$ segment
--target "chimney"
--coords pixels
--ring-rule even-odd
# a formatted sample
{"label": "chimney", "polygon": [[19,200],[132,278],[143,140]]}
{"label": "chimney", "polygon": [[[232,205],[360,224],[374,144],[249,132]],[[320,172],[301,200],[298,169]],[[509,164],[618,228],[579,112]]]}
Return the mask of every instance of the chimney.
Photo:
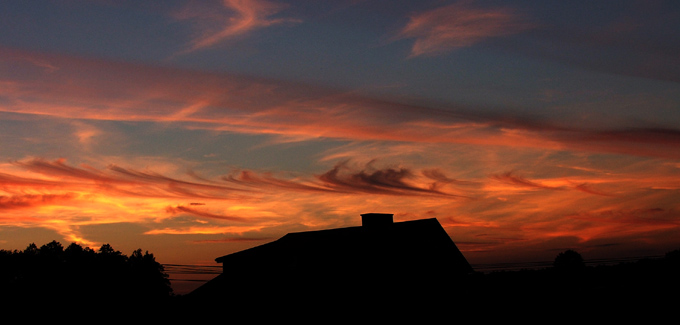
{"label": "chimney", "polygon": [[393,224],[393,214],[375,213],[368,213],[364,214],[361,214],[362,220],[362,226],[366,228],[373,228],[371,229],[388,227],[389,225]]}

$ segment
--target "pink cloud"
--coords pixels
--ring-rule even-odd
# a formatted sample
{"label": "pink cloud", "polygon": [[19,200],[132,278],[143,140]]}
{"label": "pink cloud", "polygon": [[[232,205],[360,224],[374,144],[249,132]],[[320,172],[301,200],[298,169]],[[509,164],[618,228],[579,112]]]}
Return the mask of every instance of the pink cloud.
{"label": "pink cloud", "polygon": [[[0,48],[0,61],[6,61],[27,74],[12,81],[11,87],[0,87],[0,94],[6,99],[0,106],[0,112],[84,120],[143,121],[174,124],[179,127],[250,134],[263,134],[296,139],[386,140],[407,143],[463,143],[484,146],[499,146],[614,153],[669,158],[680,158],[680,130],[665,128],[629,128],[591,129],[564,124],[547,116],[539,120],[524,119],[509,113],[481,114],[471,109],[454,105],[439,107],[408,103],[392,98],[376,98],[305,84],[233,75],[226,73],[212,73],[36,53]],[[60,68],[48,73],[25,58],[34,58]]]}
{"label": "pink cloud", "polygon": [[462,1],[457,3],[413,15],[408,24],[400,31],[400,38],[416,38],[411,53],[412,57],[424,55],[438,55],[459,48],[468,47],[490,38],[512,35],[531,28],[531,25],[523,21],[519,15],[509,8],[475,8],[466,1]]}
{"label": "pink cloud", "polygon": [[263,0],[222,0],[220,7],[201,2],[193,3],[174,16],[179,19],[193,19],[203,28],[199,36],[192,41],[189,52],[212,47],[226,40],[245,35],[255,30],[279,24],[300,22],[299,20],[288,18],[276,18],[272,17],[284,9],[287,5]]}

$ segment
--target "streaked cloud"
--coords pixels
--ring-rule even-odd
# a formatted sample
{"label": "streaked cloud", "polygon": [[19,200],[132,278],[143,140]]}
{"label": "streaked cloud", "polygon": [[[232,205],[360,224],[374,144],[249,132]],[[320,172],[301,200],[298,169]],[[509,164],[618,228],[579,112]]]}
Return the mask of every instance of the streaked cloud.
{"label": "streaked cloud", "polygon": [[77,167],[68,165],[64,159],[49,161],[37,158],[27,160],[14,162],[14,165],[21,167],[25,170],[45,176],[47,178],[23,178],[7,176],[7,180],[12,180],[20,185],[36,186],[36,184],[44,184],[54,187],[78,187],[94,191],[102,191],[147,197],[216,198],[222,199],[239,197],[239,192],[246,192],[250,190],[209,183],[203,183],[169,177],[152,171],[141,171],[109,164],[105,169],[98,169],[88,166]]}
{"label": "streaked cloud", "polygon": [[441,189],[443,184],[457,182],[449,179],[442,172],[429,170],[423,172],[427,179],[417,177],[417,173],[408,168],[402,167],[395,168],[391,167],[377,168],[368,164],[363,166],[346,161],[341,161],[331,169],[310,179],[295,179],[291,180],[281,179],[269,174],[259,175],[251,171],[240,171],[236,175],[224,176],[224,180],[232,183],[265,189],[272,188],[283,190],[307,192],[316,192],[330,194],[370,194],[404,196],[440,196],[444,198],[469,198],[459,194],[448,193]]}
{"label": "streaked cloud", "polygon": [[468,47],[491,38],[506,36],[518,33],[531,28],[533,26],[514,10],[508,7],[483,8],[474,6],[471,1],[460,1],[456,3],[412,15],[408,23],[400,32],[400,38],[415,38],[411,53],[412,57],[427,55],[438,55],[459,48]]}
{"label": "streaked cloud", "polygon": [[261,175],[255,172],[248,170],[241,170],[234,174],[227,176],[223,176],[222,179],[228,182],[253,187],[264,189],[270,189],[272,188],[281,190],[300,191],[325,192],[331,192],[334,190],[316,184],[300,180],[289,180],[277,178],[270,173],[265,173]]}
{"label": "streaked cloud", "polygon": [[60,202],[72,200],[76,197],[72,194],[67,193],[65,194],[30,194],[7,196],[0,196],[0,210],[12,209],[29,208],[44,205],[58,205]]}
{"label": "streaked cloud", "polygon": [[246,222],[247,220],[241,217],[235,216],[225,215],[212,213],[207,211],[203,211],[195,208],[191,208],[180,205],[174,207],[167,207],[166,210],[169,214],[185,213],[201,217],[208,218],[223,220],[233,221],[240,222]]}
{"label": "streaked cloud", "polygon": [[[0,206],[3,212],[0,223],[5,226],[38,227],[53,229],[67,238],[84,242],[95,242],[82,229],[89,225],[121,223],[144,224],[148,236],[217,236],[230,243],[230,238],[275,236],[280,232],[325,228],[353,224],[334,217],[324,220],[323,215],[353,216],[358,211],[409,211],[396,216],[399,220],[434,216],[447,221],[444,225],[469,253],[483,254],[550,238],[579,238],[580,245],[621,237],[635,237],[651,231],[664,231],[678,226],[672,221],[677,214],[677,193],[680,188],[680,170],[672,164],[660,165],[649,159],[623,164],[619,170],[582,167],[575,161],[559,159],[558,173],[545,174],[544,167],[530,172],[520,170],[489,175],[475,171],[503,170],[505,163],[491,164],[485,153],[481,152],[474,165],[461,164],[445,156],[428,161],[440,167],[396,166],[373,159],[361,164],[342,160],[321,173],[286,177],[282,174],[266,171],[225,170],[225,176],[205,177],[195,172],[167,175],[154,171],[114,165],[99,167],[83,165],[74,167],[65,160],[26,159],[2,167]],[[569,163],[576,168],[565,168],[564,163]],[[451,177],[465,173],[467,177]],[[309,206],[320,209],[308,211]],[[529,177],[538,173],[544,176]]]}
{"label": "streaked cloud", "polygon": [[263,0],[223,0],[211,2],[192,2],[173,16],[178,19],[194,21],[200,30],[198,36],[192,41],[190,47],[185,51],[190,52],[213,47],[225,41],[248,34],[256,30],[284,23],[299,23],[301,20],[290,18],[277,18],[273,17],[287,7],[285,4]]}
{"label": "streaked cloud", "polygon": [[[578,126],[547,115],[527,118],[502,111],[481,111],[455,104],[433,105],[386,96],[377,98],[320,86],[222,73],[212,73],[7,49],[3,49],[4,73],[26,72],[6,83],[10,86],[0,89],[0,111],[27,124],[34,120],[64,121],[71,131],[65,138],[55,131],[54,143],[69,143],[83,151],[69,159],[29,156],[0,165],[0,204],[4,213],[0,222],[6,226],[47,228],[75,241],[95,242],[83,229],[96,224],[144,224],[144,234],[156,236],[209,236],[213,238],[274,237],[285,232],[353,225],[349,217],[365,211],[409,211],[397,218],[417,218],[435,215],[450,222],[445,227],[478,256],[520,245],[526,247],[549,239],[584,245],[620,240],[615,236],[639,239],[645,232],[670,230],[675,224],[657,222],[638,231],[629,229],[634,222],[652,222],[647,212],[662,208],[666,217],[676,215],[680,168],[675,161],[680,155],[680,130],[667,127],[637,127],[621,124]],[[159,132],[187,132],[268,137],[267,145],[274,148],[326,141],[333,143],[309,159],[317,164],[314,172],[263,169],[225,164],[220,158],[220,148],[210,148],[211,155],[197,154],[192,161],[177,161],[166,156],[138,162],[128,157],[96,156],[90,151],[110,142],[113,128],[102,129],[102,123],[153,126]],[[623,211],[631,223],[624,225],[597,218],[602,210]],[[206,173],[186,166],[213,162],[221,168]],[[44,63],[56,68],[45,70]],[[171,143],[166,150],[175,153]]]}
{"label": "streaked cloud", "polygon": [[521,176],[516,175],[511,172],[508,172],[494,176],[495,179],[515,185],[523,187],[533,188],[540,189],[545,189],[556,190],[561,188],[555,187],[539,183],[535,181],[528,180]]}
{"label": "streaked cloud", "polygon": [[464,196],[450,194],[439,190],[436,181],[426,187],[416,186],[410,183],[415,177],[415,173],[409,169],[404,167],[394,168],[375,169],[369,165],[364,169],[356,171],[345,161],[336,165],[330,170],[318,176],[318,179],[328,186],[340,191],[347,191],[374,194],[407,195],[434,195],[453,198]]}
{"label": "streaked cloud", "polygon": [[69,119],[166,123],[183,128],[277,136],[301,140],[325,138],[344,140],[360,140],[435,143],[466,143],[470,144],[616,153],[634,155],[676,158],[680,155],[680,130],[668,127],[607,126],[605,130],[561,123],[560,119],[542,118],[522,118],[505,113],[480,113],[472,108],[453,104],[433,105],[415,104],[395,98],[376,98],[317,86],[221,73],[211,73],[42,54],[5,49],[4,62],[25,62],[24,57],[36,57],[64,68],[48,73],[32,70],[32,65],[23,67],[28,73],[23,79],[14,81],[12,87],[0,91],[5,100],[0,106],[2,112]]}
{"label": "streaked cloud", "polygon": [[597,195],[606,196],[616,196],[613,194],[609,193],[599,190],[595,188],[590,184],[586,183],[581,183],[583,184],[576,184],[574,188],[583,192]]}

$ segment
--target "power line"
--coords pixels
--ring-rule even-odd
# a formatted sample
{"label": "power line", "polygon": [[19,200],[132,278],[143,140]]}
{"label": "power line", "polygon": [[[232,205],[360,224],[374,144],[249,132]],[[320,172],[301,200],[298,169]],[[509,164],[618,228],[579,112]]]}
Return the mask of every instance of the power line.
{"label": "power line", "polygon": [[213,273],[218,272],[222,269],[222,265],[200,265],[178,264],[162,264],[165,270],[173,270],[173,273],[189,272],[208,273]]}
{"label": "power line", "polygon": [[[554,261],[534,261],[536,262],[500,263],[472,264],[473,269],[480,272],[521,270],[522,269],[536,269],[545,268],[553,266]],[[162,264],[166,273],[177,275],[218,275],[222,273],[222,265],[201,265],[179,264]],[[584,260],[584,264],[592,266],[603,265],[611,265],[619,263],[634,262],[646,259],[655,259],[665,257],[662,255],[654,255],[652,256],[622,257],[623,258],[605,258]],[[192,279],[170,278],[171,281],[205,282],[210,281],[207,279]]]}
{"label": "power line", "polygon": [[[161,264],[164,268],[164,272],[170,275],[218,275],[222,273],[222,266],[210,265],[199,265],[177,264]],[[178,282],[176,281],[187,282],[206,282],[210,279],[202,279],[186,278],[188,279],[174,277],[170,277],[168,280]]]}
{"label": "power line", "polygon": [[[486,271],[507,270],[505,271],[524,269],[539,269],[553,266],[554,261],[539,261],[535,262],[526,262],[512,263],[514,262],[504,263],[474,264],[472,265],[473,269],[482,272]],[[585,264],[590,266],[605,265],[610,265],[619,263],[634,262],[646,259],[655,259],[665,257],[661,255],[654,255],[652,256],[622,257],[623,258],[605,258],[584,260]]]}

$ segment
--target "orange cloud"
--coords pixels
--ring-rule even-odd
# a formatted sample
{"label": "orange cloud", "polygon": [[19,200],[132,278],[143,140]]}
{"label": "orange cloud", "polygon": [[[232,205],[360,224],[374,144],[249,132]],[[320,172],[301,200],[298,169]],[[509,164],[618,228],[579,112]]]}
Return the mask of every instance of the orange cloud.
{"label": "orange cloud", "polygon": [[272,241],[276,239],[271,237],[255,238],[234,237],[232,238],[217,239],[211,240],[201,240],[193,241],[196,243],[242,243],[253,242]]}
{"label": "orange cloud", "polygon": [[680,214],[672,209],[668,210],[660,208],[647,208],[643,209],[624,209],[592,211],[585,211],[569,217],[572,222],[571,227],[564,226],[559,228],[553,235],[569,235],[581,238],[584,241],[590,241],[605,238],[612,238],[630,236],[645,236],[645,234],[651,234],[657,231],[668,229],[676,229],[680,227],[680,223],[677,219]]}
{"label": "orange cloud", "polygon": [[301,22],[297,19],[285,18],[271,18],[285,8],[283,4],[262,0],[222,0],[220,6],[215,6],[201,2],[192,4],[180,12],[175,14],[176,18],[184,20],[188,19],[195,20],[203,29],[198,37],[192,41],[188,52],[199,50],[212,47],[226,40],[247,34],[258,29],[269,27],[277,24]]}
{"label": "orange cloud", "polygon": [[57,205],[61,202],[73,200],[76,196],[75,194],[71,193],[65,194],[30,194],[7,196],[0,196],[0,210],[16,209],[23,208],[33,208],[38,206],[53,205]]}
{"label": "orange cloud", "polygon": [[400,31],[400,38],[416,38],[411,53],[412,57],[424,55],[438,55],[459,48],[468,47],[490,38],[511,35],[529,29],[531,25],[523,21],[519,15],[507,8],[473,8],[468,1],[460,1],[460,2],[411,16],[409,23]]}
{"label": "orange cloud", "polygon": [[613,194],[607,193],[593,188],[591,184],[586,183],[582,183],[575,186],[576,189],[584,192],[587,193],[604,196],[616,196]]}
{"label": "orange cloud", "polygon": [[238,173],[238,175],[231,175],[222,177],[223,180],[234,183],[251,187],[264,188],[273,188],[281,190],[322,192],[332,192],[332,189],[326,188],[317,184],[301,181],[279,179],[275,177],[270,173],[267,173],[260,175],[252,171],[244,170]]}
{"label": "orange cloud", "polygon": [[342,161],[329,170],[319,175],[312,180],[286,180],[274,177],[270,174],[258,175],[251,171],[242,171],[236,175],[224,176],[223,180],[237,184],[266,189],[271,188],[281,190],[335,194],[371,194],[405,196],[440,196],[444,198],[471,198],[463,195],[450,193],[443,190],[444,185],[458,182],[448,178],[440,171],[427,170],[422,173],[430,182],[417,179],[417,174],[408,168],[375,168],[369,164],[365,166],[353,166],[347,161]]}
{"label": "orange cloud", "polygon": [[516,175],[512,172],[508,172],[501,174],[497,175],[493,175],[493,178],[510,184],[522,187],[541,189],[558,190],[563,188],[558,187],[550,186],[533,181],[525,179],[524,177]]}
{"label": "orange cloud", "polygon": [[548,117],[541,120],[524,119],[504,114],[480,114],[471,109],[452,105],[441,107],[409,104],[397,100],[379,99],[309,85],[225,74],[217,74],[61,56],[50,56],[14,50],[0,50],[4,54],[0,59],[12,63],[33,62],[25,57],[36,57],[60,68],[54,71],[32,70],[32,63],[22,69],[28,71],[23,79],[14,81],[12,87],[0,89],[0,93],[6,100],[0,107],[1,112],[72,119],[126,121],[145,121],[171,124],[189,129],[198,129],[278,136],[297,139],[379,140],[418,143],[465,143],[483,146],[498,146],[614,153],[669,158],[680,158],[680,130],[669,128],[630,128],[590,129],[561,124],[559,120]]}
{"label": "orange cloud", "polygon": [[44,176],[44,178],[26,178],[0,174],[0,179],[3,183],[36,188],[41,187],[49,187],[59,189],[78,189],[84,191],[103,192],[122,194],[128,196],[168,198],[187,198],[236,199],[243,198],[242,194],[252,191],[250,189],[232,187],[206,182],[195,182],[166,176],[155,172],[135,170],[114,165],[110,165],[105,169],[96,169],[90,166],[76,167],[68,165],[65,159],[59,159],[52,161],[36,158],[14,162],[13,165]]}
{"label": "orange cloud", "polygon": [[[323,174],[318,176],[318,179],[328,186],[340,191],[347,191],[363,193],[398,195],[434,195],[446,197],[463,197],[463,196],[446,193],[439,190],[435,183],[427,187],[422,187],[411,184],[409,180],[414,178],[414,174],[410,169],[404,168],[394,168],[374,169],[369,166],[365,169],[358,171],[354,171],[344,162],[336,165],[337,166]],[[347,169],[350,173],[344,173]]]}
{"label": "orange cloud", "polygon": [[[63,160],[28,159],[0,166],[0,201],[3,213],[0,222],[4,226],[39,227],[51,229],[68,238],[85,242],[93,240],[83,230],[87,225],[126,223],[143,226],[145,235],[195,236],[190,240],[215,240],[219,237],[275,238],[286,232],[356,225],[358,211],[395,211],[397,220],[436,217],[443,221],[447,230],[473,260],[514,247],[528,247],[552,241],[578,245],[615,244],[627,238],[641,240],[651,232],[677,230],[677,192],[680,187],[677,165],[659,163],[654,160],[640,160],[617,169],[601,170],[595,166],[563,168],[572,161],[561,158],[558,172],[546,174],[544,168],[527,172],[495,173],[491,178],[483,171],[506,168],[502,161],[495,165],[482,154],[475,166],[446,159],[429,162],[441,167],[428,167],[381,165],[380,161],[370,160],[366,163],[341,162],[320,173],[285,177],[270,172],[242,171],[224,176],[204,177],[192,172],[180,175],[113,165],[98,167],[84,165],[74,166]],[[539,179],[519,175],[542,175]]]}
{"label": "orange cloud", "polygon": [[[70,241],[76,241],[90,245],[94,244],[81,227],[105,224],[148,224],[152,229],[149,234],[171,233],[198,234],[217,233],[226,234],[232,231],[238,233],[257,230],[278,224],[269,221],[270,213],[253,208],[252,211],[234,208],[239,205],[252,208],[259,195],[251,189],[216,185],[217,181],[196,182],[149,171],[144,171],[112,165],[104,168],[97,168],[85,165],[77,167],[69,164],[63,159],[51,161],[34,158],[0,166],[4,173],[0,173],[0,225],[12,227],[39,227],[52,230]],[[172,225],[168,220],[173,220],[181,216],[194,217],[188,221]],[[222,226],[220,222],[247,222],[249,226]],[[208,204],[219,212],[233,210],[234,214],[212,212],[200,206]],[[210,221],[211,225],[203,224],[204,219]],[[206,203],[196,203],[197,198]]]}
{"label": "orange cloud", "polygon": [[[330,164],[313,173],[286,177],[271,171],[248,170],[219,172],[219,176],[206,177],[151,163],[137,164],[121,158],[113,164],[105,157],[86,161],[98,163],[74,165],[63,159],[28,158],[0,165],[0,194],[3,211],[1,225],[46,227],[72,239],[89,240],[80,227],[99,224],[126,223],[145,226],[148,235],[175,235],[228,236],[239,233],[275,238],[285,232],[353,225],[357,211],[410,211],[400,218],[428,217],[430,211],[447,211],[452,220],[447,229],[471,251],[481,254],[487,250],[569,239],[571,243],[616,242],[612,235],[643,236],[629,229],[637,218],[649,218],[652,214],[625,213],[631,223],[615,224],[609,219],[590,218],[603,209],[618,211],[678,211],[677,192],[680,187],[677,160],[680,156],[680,129],[644,128],[587,129],[563,124],[549,118],[528,120],[502,113],[481,114],[461,106],[410,104],[390,98],[379,99],[322,87],[219,73],[211,73],[0,49],[0,61],[25,73],[0,88],[0,111],[26,119],[46,116],[59,121],[83,121],[75,129],[87,131],[97,121],[148,122],[178,128],[274,135],[296,140],[326,138],[351,141],[321,154],[318,162]],[[659,223],[642,229],[657,231],[673,229],[674,223]],[[590,155],[586,153],[622,153],[615,162],[602,160],[613,155]],[[229,217],[243,218],[247,224],[230,225]],[[375,158],[401,163],[381,166]],[[92,132],[71,140],[80,145]],[[55,68],[48,70],[33,62],[43,62]],[[191,205],[200,201],[207,206]]]}
{"label": "orange cloud", "polygon": [[202,217],[215,219],[232,221],[241,222],[248,222],[245,218],[234,216],[216,214],[205,211],[197,210],[199,209],[190,208],[179,205],[175,207],[167,207],[166,212],[173,214],[182,213],[186,213],[197,216]]}
{"label": "orange cloud", "polygon": [[[310,200],[307,204],[325,202],[330,206],[349,208],[351,200],[359,200],[367,194],[377,194],[387,196],[457,198],[465,196],[450,193],[450,179],[442,172],[429,171],[421,175],[406,168],[375,168],[371,166],[353,166],[346,163],[339,164],[327,172],[314,177],[285,179],[271,174],[243,171],[236,175],[211,180],[188,172],[185,177],[165,175],[157,172],[111,165],[101,168],[86,165],[72,166],[65,159],[49,160],[34,158],[15,162],[0,167],[8,172],[0,174],[0,209],[5,213],[0,223],[7,225],[32,225],[54,229],[68,238],[86,239],[78,230],[79,226],[110,223],[132,223],[159,222],[182,216],[194,217],[211,223],[230,222],[247,223],[251,226],[191,225],[180,224],[166,228],[153,227],[147,234],[214,233],[231,230],[242,232],[280,225],[282,221],[277,219],[282,207],[286,215],[301,209],[300,202]],[[25,218],[24,213],[29,213],[34,218]]]}

